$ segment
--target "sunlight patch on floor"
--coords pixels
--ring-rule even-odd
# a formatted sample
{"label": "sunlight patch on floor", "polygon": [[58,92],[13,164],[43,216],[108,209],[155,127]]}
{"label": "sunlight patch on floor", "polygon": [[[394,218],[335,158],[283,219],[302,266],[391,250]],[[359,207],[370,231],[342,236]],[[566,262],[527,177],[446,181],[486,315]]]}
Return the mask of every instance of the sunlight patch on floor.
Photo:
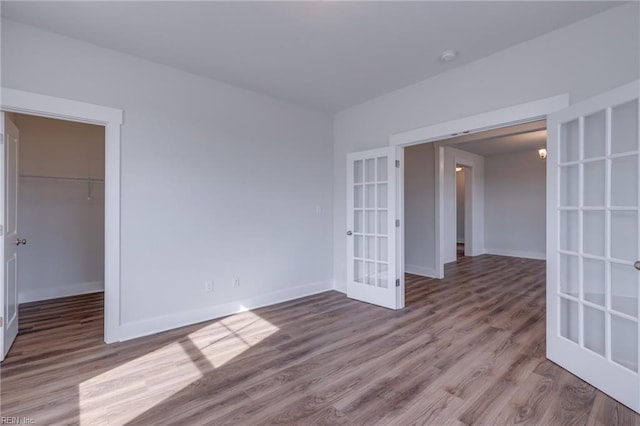
{"label": "sunlight patch on floor", "polygon": [[189,338],[198,349],[202,355],[213,367],[218,368],[249,348],[259,343],[280,329],[252,312],[249,311],[226,318],[190,334]]}
{"label": "sunlight patch on floor", "polygon": [[277,327],[252,312],[248,311],[209,324],[172,343],[127,362],[81,383],[78,388],[80,419],[81,424],[89,424],[106,422],[125,423],[132,420],[178,393],[183,389],[225,364],[278,331]]}

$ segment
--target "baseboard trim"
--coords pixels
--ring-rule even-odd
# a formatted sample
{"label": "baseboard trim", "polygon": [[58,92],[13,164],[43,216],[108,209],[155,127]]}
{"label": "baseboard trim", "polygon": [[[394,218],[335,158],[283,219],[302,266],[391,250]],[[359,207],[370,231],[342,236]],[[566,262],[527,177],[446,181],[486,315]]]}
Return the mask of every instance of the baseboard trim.
{"label": "baseboard trim", "polygon": [[546,260],[546,253],[542,252],[534,252],[514,250],[502,249],[498,249],[486,248],[485,251],[486,254],[514,257],[531,259],[542,260]]}
{"label": "baseboard trim", "polygon": [[100,292],[104,291],[104,281],[97,281],[95,282],[91,282],[72,284],[49,288],[45,288],[36,290],[20,291],[19,294],[18,300],[20,304],[38,301],[85,294]]}
{"label": "baseboard trim", "polygon": [[184,311],[137,321],[121,324],[119,332],[119,340],[124,341],[206,321],[258,308],[288,301],[328,291],[333,290],[333,281],[323,281],[277,291],[254,297],[188,311]]}
{"label": "baseboard trim", "polygon": [[333,280],[333,290],[346,294],[347,293],[346,282],[341,280]]}
{"label": "baseboard trim", "polygon": [[435,268],[430,267],[426,267],[415,265],[405,264],[405,272],[408,273],[425,277],[432,278],[440,278]]}

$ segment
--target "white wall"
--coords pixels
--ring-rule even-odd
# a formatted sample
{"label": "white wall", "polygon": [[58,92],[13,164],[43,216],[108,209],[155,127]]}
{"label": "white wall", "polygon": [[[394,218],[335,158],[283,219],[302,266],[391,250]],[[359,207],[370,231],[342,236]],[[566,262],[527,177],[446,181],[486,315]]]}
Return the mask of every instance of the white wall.
{"label": "white wall", "polygon": [[532,150],[485,157],[485,237],[486,253],[544,259],[546,250],[546,161],[540,160],[537,151]]}
{"label": "white wall", "polygon": [[[332,165],[331,154],[331,116],[276,99],[6,20],[2,22],[2,86],[123,109],[121,160],[121,317],[125,338],[207,318],[217,312],[216,307],[267,303],[331,288]],[[204,293],[204,283],[214,279],[214,293]],[[233,277],[240,277],[240,288],[232,288]]]}
{"label": "white wall", "polygon": [[433,144],[420,144],[405,149],[404,171],[405,229],[405,270],[411,273],[426,276],[436,276],[435,256],[437,245],[435,229],[435,156]]}
{"label": "white wall", "polygon": [[[28,244],[20,247],[18,269],[20,303],[85,293],[104,289],[104,183],[93,183],[90,201],[87,183],[20,177],[19,184],[18,213],[20,238],[27,238]],[[104,127],[25,115],[15,114],[13,119],[20,132],[19,175],[30,175],[104,179]]]}
{"label": "white wall", "polygon": [[465,177],[464,169],[459,172],[456,172],[456,237],[457,243],[464,243],[464,233],[465,229],[464,225],[465,215],[464,213],[465,209]]}
{"label": "white wall", "polygon": [[388,145],[390,135],[408,130],[569,92],[573,103],[639,78],[640,56],[640,4],[627,4],[497,53],[485,58],[345,110],[335,115],[334,123],[334,220],[333,269],[337,288],[344,291],[346,274],[345,249],[345,159],[347,153]]}

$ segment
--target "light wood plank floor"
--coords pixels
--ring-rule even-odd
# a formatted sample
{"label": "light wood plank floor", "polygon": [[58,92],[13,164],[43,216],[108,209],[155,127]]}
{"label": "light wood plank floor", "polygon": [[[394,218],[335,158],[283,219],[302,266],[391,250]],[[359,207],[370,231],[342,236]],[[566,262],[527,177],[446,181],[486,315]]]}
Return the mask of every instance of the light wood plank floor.
{"label": "light wood plank floor", "polygon": [[30,416],[38,425],[61,424],[201,425],[206,424],[339,424],[360,425],[383,424],[527,424],[552,425],[579,424],[623,425],[640,424],[640,416],[545,359],[544,262],[486,255],[474,258],[463,258],[447,267],[447,279],[440,281],[407,275],[407,309],[392,311],[347,299],[342,293],[329,292],[132,341],[110,345],[102,344],[102,296],[90,295],[22,305],[20,334],[1,369],[2,416]]}

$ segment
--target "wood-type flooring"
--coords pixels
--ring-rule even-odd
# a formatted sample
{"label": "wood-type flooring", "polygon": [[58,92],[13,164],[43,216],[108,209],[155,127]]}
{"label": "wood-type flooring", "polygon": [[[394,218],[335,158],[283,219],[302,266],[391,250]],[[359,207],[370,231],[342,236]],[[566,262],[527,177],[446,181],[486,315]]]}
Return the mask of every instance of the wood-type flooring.
{"label": "wood-type flooring", "polygon": [[93,294],[21,305],[19,336],[0,369],[2,416],[28,417],[38,425],[86,424],[105,425],[256,425],[261,424],[344,425],[451,425],[455,424],[618,425],[640,424],[640,416],[545,358],[545,263],[541,261],[486,255],[470,258],[463,256],[446,268],[446,279],[438,280],[406,275],[406,309],[394,311],[351,300],[339,292],[332,291],[130,341],[108,345],[102,343],[102,294]]}

